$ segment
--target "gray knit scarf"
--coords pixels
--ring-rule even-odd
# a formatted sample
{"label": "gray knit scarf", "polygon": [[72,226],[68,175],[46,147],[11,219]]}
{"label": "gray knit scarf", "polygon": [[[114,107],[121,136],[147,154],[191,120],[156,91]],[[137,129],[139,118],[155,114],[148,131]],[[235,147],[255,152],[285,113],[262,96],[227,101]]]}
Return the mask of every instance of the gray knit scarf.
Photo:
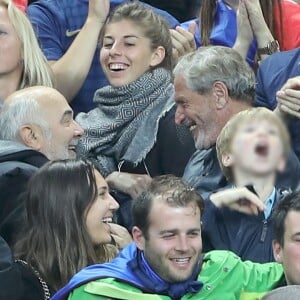
{"label": "gray knit scarf", "polygon": [[127,161],[136,165],[144,159],[155,143],[160,119],[174,106],[174,89],[169,72],[162,68],[158,68],[150,72],[147,72],[135,81],[124,86],[120,87],[107,86],[96,91],[94,101],[97,107],[88,113],[81,113],[77,116],[76,120],[86,132],[80,140],[77,149],[78,156],[90,159],[94,162],[96,166],[105,177],[114,171],[118,169],[118,165],[123,161]]}

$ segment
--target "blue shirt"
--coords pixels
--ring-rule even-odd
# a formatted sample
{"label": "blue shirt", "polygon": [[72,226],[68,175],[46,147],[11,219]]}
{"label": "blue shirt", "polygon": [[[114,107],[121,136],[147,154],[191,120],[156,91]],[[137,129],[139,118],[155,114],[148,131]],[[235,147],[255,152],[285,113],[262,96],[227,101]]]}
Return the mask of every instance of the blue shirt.
{"label": "blue shirt", "polygon": [[270,195],[266,201],[265,202],[266,210],[264,211],[265,219],[268,219],[271,214],[272,210],[275,200],[276,195],[276,191],[275,187],[274,187]]}
{"label": "blue shirt", "polygon": [[[69,32],[81,30],[86,20],[88,13],[88,0],[41,0],[30,5],[27,10],[28,16],[35,30],[41,47],[47,59],[56,61],[62,57],[75,39],[76,34],[69,36]],[[99,48],[97,48],[94,55],[90,70],[87,77],[78,93],[72,101],[71,106],[76,114],[79,112],[87,112],[95,107],[93,100],[94,92],[99,88],[109,84],[101,68],[99,60]],[[154,8],[156,12],[165,17],[171,27],[174,27],[180,23],[167,12]],[[112,9],[119,4],[127,0],[111,0],[110,8]]]}

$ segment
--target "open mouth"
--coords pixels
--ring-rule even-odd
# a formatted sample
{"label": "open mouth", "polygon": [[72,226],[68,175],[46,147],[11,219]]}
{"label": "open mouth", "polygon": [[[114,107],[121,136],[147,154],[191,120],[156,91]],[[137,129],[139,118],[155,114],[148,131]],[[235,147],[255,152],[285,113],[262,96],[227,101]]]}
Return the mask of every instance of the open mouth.
{"label": "open mouth", "polygon": [[76,145],[69,145],[68,148],[69,151],[74,151],[75,153],[76,149]]}
{"label": "open mouth", "polygon": [[264,157],[268,156],[269,150],[269,148],[267,144],[260,144],[256,146],[255,149],[255,153],[260,156]]}
{"label": "open mouth", "polygon": [[116,72],[122,71],[127,69],[129,66],[129,65],[121,63],[111,63],[108,65],[109,69],[110,70]]}
{"label": "open mouth", "polygon": [[171,261],[177,265],[182,266],[186,265],[190,262],[191,258],[190,257],[186,257],[184,258],[172,258]]}

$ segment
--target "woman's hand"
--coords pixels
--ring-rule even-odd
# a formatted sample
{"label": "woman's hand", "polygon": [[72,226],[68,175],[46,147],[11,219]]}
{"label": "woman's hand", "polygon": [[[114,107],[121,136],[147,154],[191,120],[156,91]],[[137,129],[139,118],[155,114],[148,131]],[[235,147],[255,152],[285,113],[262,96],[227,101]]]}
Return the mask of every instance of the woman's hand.
{"label": "woman's hand", "polygon": [[109,223],[110,227],[111,235],[115,242],[118,249],[120,250],[124,248],[130,243],[132,242],[132,238],[127,229],[124,227],[115,223]]}
{"label": "woman's hand", "polygon": [[171,37],[172,38],[173,54],[174,61],[177,62],[180,57],[196,50],[196,44],[194,39],[194,35],[196,30],[196,26],[197,26],[195,22],[191,22],[190,26],[189,26],[188,30],[183,29],[181,26],[178,26],[174,29],[170,29]]}
{"label": "woman's hand", "polygon": [[123,172],[114,172],[105,178],[108,184],[111,188],[116,190],[130,195],[132,199],[134,199],[140,195],[149,185],[151,183],[152,179],[150,176],[141,174],[134,174]]}

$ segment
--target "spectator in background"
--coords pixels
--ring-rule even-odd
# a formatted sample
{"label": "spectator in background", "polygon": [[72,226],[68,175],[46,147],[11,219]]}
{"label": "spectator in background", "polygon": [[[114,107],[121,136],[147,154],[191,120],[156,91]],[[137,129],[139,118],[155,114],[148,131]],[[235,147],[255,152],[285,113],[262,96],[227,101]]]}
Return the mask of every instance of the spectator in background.
{"label": "spectator in background", "polygon": [[279,204],[273,213],[272,217],[273,225],[273,247],[274,257],[276,261],[282,264],[285,272],[285,277],[287,285],[300,285],[300,264],[299,255],[300,247],[299,242],[300,226],[299,222],[300,212],[300,192],[298,191],[286,196]]}
{"label": "spectator in background", "polygon": [[[27,12],[35,30],[42,49],[50,64],[56,79],[56,87],[66,98],[70,102],[75,114],[79,112],[87,112],[96,106],[93,103],[93,96],[98,87],[102,87],[108,84],[107,80],[99,63],[99,56],[98,39],[100,31],[105,21],[110,10],[125,0],[88,0],[53,0],[43,1],[41,0],[34,3],[29,6]],[[156,11],[164,16],[169,22],[172,27],[179,24],[177,20],[165,12],[156,9]]]}
{"label": "spectator in background", "polygon": [[202,219],[203,225],[202,232],[205,251],[216,250],[231,250],[244,260],[249,260],[262,263],[274,261],[272,250],[272,226],[271,213],[281,200],[289,191],[276,189],[274,186],[278,172],[283,172],[290,149],[290,142],[288,132],[281,119],[271,111],[265,108],[253,108],[253,109],[241,111],[230,119],[223,128],[217,140],[216,146],[219,163],[225,176],[233,184],[229,188],[213,192],[206,201],[205,211]]}
{"label": "spectator in background", "polygon": [[10,94],[19,89],[36,85],[53,86],[49,68],[45,58],[40,49],[31,25],[24,13],[17,9],[13,2],[8,0],[0,0],[0,21],[1,19],[0,29],[1,33],[0,38],[0,102],[4,101]]}
{"label": "spectator in background", "polygon": [[[117,202],[110,196],[107,184],[101,175],[89,163],[82,161],[64,160],[49,162],[39,169],[29,181],[28,188],[25,195],[26,213],[23,229],[19,234],[14,250],[15,256],[24,267],[32,271],[36,270],[47,285],[40,286],[40,291],[52,294],[67,283],[74,274],[90,264],[106,262],[115,256],[117,250],[111,245],[112,235],[122,248],[132,240],[129,234],[124,228],[112,223],[113,214],[118,207]],[[49,292],[45,292],[47,286]]]}
{"label": "spectator in background", "polygon": [[[88,113],[79,114],[76,119],[81,126],[85,129],[85,133],[78,145],[78,155],[91,160],[106,179],[110,187],[115,190],[126,194],[126,199],[135,198],[149,183],[153,176],[172,173],[181,176],[188,160],[194,149],[193,141],[187,129],[175,126],[174,117],[176,108],[174,104],[174,87],[172,83],[172,48],[169,28],[164,20],[150,9],[138,2],[126,2],[115,9],[104,26],[100,39],[101,46],[100,59],[102,67],[111,85],[97,90],[95,94],[94,101],[97,107]],[[125,208],[124,217],[129,220],[124,225],[130,228],[130,211],[129,206]],[[115,197],[120,201],[119,196]]]}
{"label": "spectator in background", "polygon": [[[245,34],[241,32],[242,42],[238,45],[241,50],[240,54],[247,59],[249,63],[253,65],[257,48],[260,49],[257,53],[271,54],[279,49],[284,50],[292,49],[300,46],[300,30],[296,30],[300,25],[299,15],[300,6],[289,0],[265,0],[261,1],[257,0],[252,1],[248,0],[241,1],[231,0],[203,0],[201,7],[199,19],[193,20],[182,24],[183,28],[190,30],[186,31],[179,27],[173,33],[173,45],[177,55],[179,57],[196,47],[210,45],[222,45],[232,47],[235,43],[238,36],[236,12],[241,5],[246,7],[246,14],[243,15],[243,22],[248,20],[251,25],[253,33],[246,35],[246,44],[245,41]],[[274,41],[278,40],[280,48]],[[195,36],[195,42],[192,40]],[[252,40],[255,36],[255,41]]]}
{"label": "spectator in background", "polygon": [[267,292],[279,284],[283,277],[283,270],[278,263],[256,264],[249,261],[244,262],[231,252],[227,251],[213,251],[202,255],[201,224],[201,216],[203,212],[203,200],[195,191],[187,186],[178,178],[168,175],[164,175],[153,179],[148,189],[134,201],[133,206],[134,226],[132,231],[134,242],[125,248],[117,258],[110,263],[94,265],[86,268],[73,277],[69,284],[54,296],[52,300],[60,300],[67,299],[72,300],[83,299],[87,300],[102,299],[195,299],[247,299],[260,298]]}
{"label": "spectator in background", "polygon": [[[273,110],[276,108],[278,103],[281,107],[281,111],[283,115],[287,120],[292,142],[292,146],[298,158],[300,159],[300,141],[299,130],[300,122],[298,118],[300,117],[299,111],[300,107],[300,48],[298,48],[293,50],[281,52],[274,54],[260,63],[257,75],[257,79],[255,105],[267,107]],[[282,103],[286,105],[281,105]]]}
{"label": "spectator in background", "polygon": [[24,202],[19,196],[25,189],[27,183],[32,174],[48,160],[63,159],[75,157],[75,147],[78,141],[83,132],[81,128],[73,119],[73,112],[63,96],[58,92],[52,88],[46,87],[30,87],[18,91],[10,95],[5,101],[2,109],[0,113],[0,223],[0,234],[7,241],[10,246],[13,244],[15,236],[23,226],[23,222],[22,215],[24,211]]}
{"label": "spectator in background", "polygon": [[[222,173],[218,162],[215,145],[217,138],[225,124],[237,113],[243,110],[251,108],[254,100],[255,92],[255,76],[253,71],[241,56],[233,49],[227,47],[217,46],[211,46],[209,47],[201,47],[195,52],[183,57],[176,66],[174,70],[175,76],[175,87],[177,107],[176,118],[177,124],[181,124],[186,126],[190,129],[193,136],[197,150],[192,156],[185,169],[183,178],[205,198],[212,192],[228,185],[228,182]],[[299,184],[299,161],[293,152],[289,158],[285,171],[277,178],[276,188],[286,188],[296,189]]]}

